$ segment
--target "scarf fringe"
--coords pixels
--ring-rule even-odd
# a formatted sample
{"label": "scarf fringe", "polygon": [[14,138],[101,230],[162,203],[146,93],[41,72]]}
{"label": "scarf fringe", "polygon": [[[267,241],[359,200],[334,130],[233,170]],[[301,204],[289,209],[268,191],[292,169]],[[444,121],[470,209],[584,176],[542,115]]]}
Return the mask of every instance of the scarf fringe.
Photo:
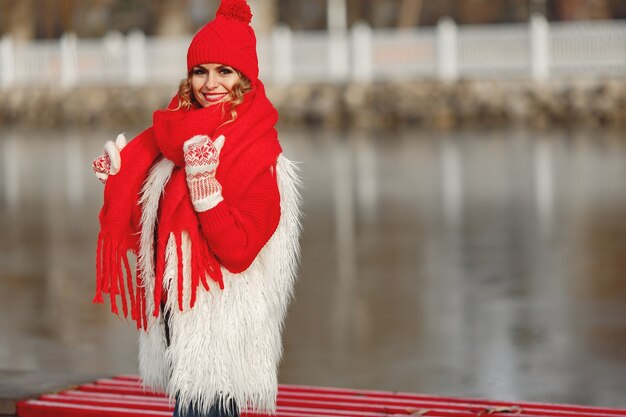
{"label": "scarf fringe", "polygon": [[177,259],[177,273],[178,295],[178,306],[180,311],[183,312],[183,286],[184,282],[183,267],[183,261],[184,263],[182,248],[182,234],[177,233],[175,236],[175,240]]}
{"label": "scarf fringe", "polygon": [[113,245],[121,240],[101,232],[98,238],[96,261],[96,293],[93,299],[93,303],[98,304],[104,303],[104,294],[108,294],[112,312],[119,316],[119,309],[117,303],[117,296],[120,296],[122,307],[122,313],[127,319],[129,312],[129,303],[131,318],[137,322],[137,328],[147,328],[147,318],[145,310],[144,290],[141,284],[142,280],[138,270],[136,274],[136,281],[134,286],[128,255],[132,248],[124,244]]}
{"label": "scarf fringe", "polygon": [[[224,289],[223,276],[221,268],[215,257],[211,256],[205,240],[199,232],[191,233],[185,231],[171,232],[170,237],[176,248],[172,251],[175,253],[176,283],[163,283],[166,267],[159,267],[157,272],[154,300],[155,308],[153,314],[156,318],[160,313],[160,308],[155,307],[161,305],[165,301],[163,297],[164,285],[176,285],[177,305],[180,312],[185,311],[185,291],[189,291],[189,309],[193,308],[196,302],[198,288],[201,284],[206,291],[210,290],[208,279],[212,279],[218,284],[220,289]],[[163,244],[163,250],[158,251],[159,256],[166,262],[158,262],[159,266],[164,265],[167,261],[166,244]]]}
{"label": "scarf fringe", "polygon": [[[132,320],[136,322],[137,328],[146,330],[148,322],[146,308],[146,291],[139,267],[137,265],[134,284],[128,257],[128,253],[131,249],[123,245],[114,246],[113,242],[119,241],[101,233],[98,239],[96,259],[96,293],[93,299],[93,303],[98,304],[104,303],[104,293],[109,295],[111,310],[116,315],[120,315],[117,299],[120,295],[122,314],[127,319],[129,312]],[[188,309],[193,308],[197,299],[197,292],[200,285],[209,292],[208,278],[212,279],[219,285],[220,289],[224,289],[223,277],[219,262],[213,257],[208,255],[208,246],[202,236],[197,232],[192,234],[182,231],[173,234],[176,247],[177,277],[177,301],[178,307],[181,312],[185,310],[183,294],[185,289],[185,277],[190,284],[190,288],[186,290],[191,292]],[[164,296],[163,279],[165,272],[165,245],[160,242],[158,246],[164,249],[157,251],[162,261],[157,263],[159,267],[157,273],[153,296],[154,302],[153,317],[159,317]],[[200,248],[200,250],[182,250],[187,242],[189,247]],[[190,268],[183,266],[189,262]],[[191,256],[188,262],[186,257]]]}

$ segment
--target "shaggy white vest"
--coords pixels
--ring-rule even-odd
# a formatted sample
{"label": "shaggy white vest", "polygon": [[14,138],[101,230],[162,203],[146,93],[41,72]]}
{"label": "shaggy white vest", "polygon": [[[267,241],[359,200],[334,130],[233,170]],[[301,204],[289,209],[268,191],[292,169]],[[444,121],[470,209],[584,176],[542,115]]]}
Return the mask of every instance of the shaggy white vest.
{"label": "shaggy white vest", "polygon": [[[292,294],[299,254],[299,182],[294,164],[282,155],[277,160],[276,172],[281,204],[281,217],[276,231],[247,270],[235,275],[222,268],[225,287],[222,291],[212,279],[210,292],[199,287],[195,307],[182,312],[178,309],[176,277],[177,255],[173,235],[168,242],[164,286],[168,292],[168,303],[170,331],[170,348],[166,343],[163,313],[157,318],[149,315],[147,332],[139,332],[139,370],[145,386],[154,389],[165,390],[171,398],[177,397],[182,408],[193,401],[199,409],[206,412],[217,400],[225,408],[233,399],[240,408],[276,413],[277,370],[282,353],[281,332],[287,307]],[[152,294],[154,286],[154,230],[157,212],[144,210],[142,218],[142,230],[138,263],[145,280],[146,294]],[[144,207],[155,208],[175,164],[164,158],[153,167],[143,188],[141,202]],[[190,265],[191,241],[183,234],[182,245],[184,289],[190,288]],[[147,311],[152,312],[154,306],[152,297],[147,296]],[[183,295],[184,305],[189,306],[190,294],[187,290]]]}

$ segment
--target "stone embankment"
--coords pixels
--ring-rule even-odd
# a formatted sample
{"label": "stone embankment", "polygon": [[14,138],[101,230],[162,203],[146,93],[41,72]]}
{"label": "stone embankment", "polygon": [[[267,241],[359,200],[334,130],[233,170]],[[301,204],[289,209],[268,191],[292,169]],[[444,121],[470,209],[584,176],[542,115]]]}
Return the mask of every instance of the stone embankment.
{"label": "stone embankment", "polygon": [[[363,84],[268,86],[268,94],[281,114],[281,122],[285,124],[374,127],[421,126],[433,128],[456,128],[466,126],[495,126],[522,125],[536,127],[593,127],[597,126],[626,127],[626,78],[553,80],[540,83],[523,80],[513,81],[476,80],[445,83],[431,81]],[[135,89],[116,87],[87,87],[70,90],[14,88],[0,92],[0,121],[1,125],[20,124],[47,126],[106,124],[121,124],[144,125],[150,123],[153,109],[165,107],[175,90],[149,86]]]}

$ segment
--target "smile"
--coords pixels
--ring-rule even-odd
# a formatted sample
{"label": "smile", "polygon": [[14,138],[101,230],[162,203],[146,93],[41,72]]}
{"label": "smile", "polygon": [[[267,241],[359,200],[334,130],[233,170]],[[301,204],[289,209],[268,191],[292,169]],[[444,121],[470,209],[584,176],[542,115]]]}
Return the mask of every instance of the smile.
{"label": "smile", "polygon": [[206,101],[211,102],[217,102],[223,99],[228,93],[219,93],[213,94],[205,93],[203,95]]}

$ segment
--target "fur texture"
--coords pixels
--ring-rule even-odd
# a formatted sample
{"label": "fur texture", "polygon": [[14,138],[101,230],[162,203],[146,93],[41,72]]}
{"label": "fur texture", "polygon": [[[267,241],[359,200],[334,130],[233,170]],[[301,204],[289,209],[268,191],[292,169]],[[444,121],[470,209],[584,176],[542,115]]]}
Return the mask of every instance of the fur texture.
{"label": "fur texture", "polygon": [[[140,372],[145,385],[157,389],[165,389],[172,398],[176,397],[183,408],[193,401],[205,413],[217,400],[223,408],[234,400],[238,407],[273,413],[276,407],[277,371],[282,352],[281,332],[287,308],[292,295],[299,255],[300,211],[299,181],[294,164],[281,155],[277,162],[276,172],[281,199],[281,217],[277,230],[248,269],[241,274],[233,274],[222,267],[225,289],[221,290],[213,280],[209,279],[210,291],[198,290],[195,308],[179,311],[176,301],[178,297],[176,281],[177,252],[173,235],[169,237],[166,255],[166,269],[163,285],[167,288],[171,335],[169,350],[166,345],[162,315],[158,318],[149,317],[147,332],[140,332]],[[148,214],[142,220],[141,268],[153,266],[147,260],[153,253],[151,245],[144,244],[144,234],[154,234],[154,218]],[[156,167],[152,171],[143,191],[146,201],[162,191],[161,179],[167,176]],[[187,235],[183,233],[182,244],[184,288],[190,288],[190,254],[193,249]],[[188,307],[190,294],[183,292],[184,305]],[[154,272],[148,274],[142,269],[144,276],[154,278]],[[153,242],[153,235],[145,237],[146,242]],[[146,290],[149,295],[150,284],[146,281]]]}
{"label": "fur texture", "polygon": [[[139,202],[142,206],[141,229],[139,252],[137,262],[142,276],[146,291],[146,311],[151,313],[154,307],[153,294],[155,278],[154,251],[154,236],[157,219],[157,213],[160,196],[171,175],[174,168],[174,163],[164,157],[153,166],[142,189]],[[163,314],[156,319],[152,314],[148,314],[148,332],[139,332],[139,365],[140,373],[144,376],[143,383],[148,386],[157,387],[164,389],[168,378],[170,365],[169,354],[166,348],[166,338],[163,323]],[[157,365],[153,363],[154,358],[160,358],[161,362]],[[144,369],[150,369],[150,372],[143,372]]]}

